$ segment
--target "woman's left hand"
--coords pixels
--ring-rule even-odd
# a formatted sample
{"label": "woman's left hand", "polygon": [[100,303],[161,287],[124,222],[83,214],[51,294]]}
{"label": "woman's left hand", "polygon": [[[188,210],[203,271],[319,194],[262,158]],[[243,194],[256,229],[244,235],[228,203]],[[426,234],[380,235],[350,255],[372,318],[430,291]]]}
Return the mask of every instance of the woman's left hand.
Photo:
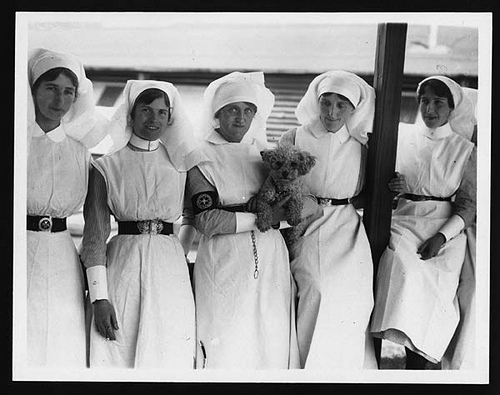
{"label": "woman's left hand", "polygon": [[436,256],[444,243],[447,241],[442,233],[437,233],[437,234],[428,239],[421,245],[417,251],[417,253],[421,255],[421,260],[427,260]]}

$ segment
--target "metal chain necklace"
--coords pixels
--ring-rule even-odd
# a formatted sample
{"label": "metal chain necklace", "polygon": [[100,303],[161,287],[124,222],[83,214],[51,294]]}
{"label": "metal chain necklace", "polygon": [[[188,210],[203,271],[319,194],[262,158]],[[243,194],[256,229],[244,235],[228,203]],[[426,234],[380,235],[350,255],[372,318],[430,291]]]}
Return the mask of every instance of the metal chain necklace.
{"label": "metal chain necklace", "polygon": [[251,234],[251,236],[253,248],[253,252],[255,265],[255,269],[253,275],[254,279],[257,279],[259,276],[259,272],[258,267],[259,261],[256,244],[255,232],[252,229]]}

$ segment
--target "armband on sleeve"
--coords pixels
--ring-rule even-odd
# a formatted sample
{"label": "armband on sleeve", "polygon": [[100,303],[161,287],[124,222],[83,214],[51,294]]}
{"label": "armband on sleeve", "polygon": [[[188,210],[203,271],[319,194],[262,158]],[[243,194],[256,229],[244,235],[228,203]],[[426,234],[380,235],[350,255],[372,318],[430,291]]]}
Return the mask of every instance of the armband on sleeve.
{"label": "armband on sleeve", "polygon": [[191,199],[194,215],[196,215],[202,212],[207,210],[211,210],[217,208],[219,203],[218,194],[216,191],[204,191],[193,195]]}

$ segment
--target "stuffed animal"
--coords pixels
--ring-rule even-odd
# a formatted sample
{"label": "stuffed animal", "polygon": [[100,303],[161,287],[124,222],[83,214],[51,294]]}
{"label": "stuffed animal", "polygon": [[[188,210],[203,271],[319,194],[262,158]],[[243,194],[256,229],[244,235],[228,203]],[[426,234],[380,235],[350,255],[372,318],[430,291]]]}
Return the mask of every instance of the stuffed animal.
{"label": "stuffed animal", "polygon": [[263,162],[269,169],[268,176],[255,197],[256,209],[256,225],[261,232],[265,232],[272,227],[272,210],[271,206],[289,196],[289,200],[284,205],[287,221],[292,227],[297,226],[301,223],[301,214],[303,205],[302,198],[302,177],[308,173],[316,163],[316,158],[309,153],[291,145],[280,145],[275,148],[261,151]]}

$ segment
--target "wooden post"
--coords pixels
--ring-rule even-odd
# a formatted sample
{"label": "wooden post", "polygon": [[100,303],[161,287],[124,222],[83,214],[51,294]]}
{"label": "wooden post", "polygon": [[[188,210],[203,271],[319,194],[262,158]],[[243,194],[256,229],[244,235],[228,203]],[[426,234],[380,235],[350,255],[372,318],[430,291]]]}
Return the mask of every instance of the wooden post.
{"label": "wooden post", "polygon": [[[394,173],[396,156],[398,126],[399,122],[406,39],[407,24],[398,24],[388,23],[378,25],[374,78],[373,86],[376,93],[376,99],[374,129],[369,141],[366,175],[366,184],[365,188],[366,198],[363,221],[371,247],[374,267],[374,280],[376,279],[378,264],[381,256],[389,241],[392,209],[392,195],[387,185]],[[377,359],[380,365],[381,340],[375,339],[375,348]]]}

